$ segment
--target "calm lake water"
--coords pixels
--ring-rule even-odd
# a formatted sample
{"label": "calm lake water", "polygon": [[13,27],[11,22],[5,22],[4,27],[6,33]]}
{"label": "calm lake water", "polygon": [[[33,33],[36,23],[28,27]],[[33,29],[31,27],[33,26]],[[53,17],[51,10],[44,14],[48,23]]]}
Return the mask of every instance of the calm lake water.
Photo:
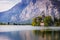
{"label": "calm lake water", "polygon": [[0,40],[34,40],[34,36],[35,37],[32,32],[33,31],[17,31],[13,32],[0,32]]}
{"label": "calm lake water", "polygon": [[39,30],[35,30],[29,31],[25,30],[27,31],[19,31],[7,32],[0,32],[0,40],[59,40],[60,38],[60,33],[58,32],[51,31],[51,33],[47,32],[42,33],[44,32],[39,32]]}
{"label": "calm lake water", "polygon": [[[0,24],[0,40],[60,40],[60,31],[56,31],[52,30],[48,31],[40,30],[44,28],[45,27],[41,28],[42,27],[38,28],[40,27],[35,27],[27,25],[21,26],[23,25],[18,26],[14,25],[16,26],[12,25],[3,25],[1,26]],[[54,27],[50,28],[53,29],[53,28]],[[55,27],[54,29],[56,29]],[[47,30],[49,30],[48,28]],[[58,29],[58,28],[57,27],[57,29]]]}

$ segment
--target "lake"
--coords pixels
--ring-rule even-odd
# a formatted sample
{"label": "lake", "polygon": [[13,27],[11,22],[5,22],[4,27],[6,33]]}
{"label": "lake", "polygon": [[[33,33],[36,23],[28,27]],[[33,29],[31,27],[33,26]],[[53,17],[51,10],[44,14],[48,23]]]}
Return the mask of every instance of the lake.
{"label": "lake", "polygon": [[[26,30],[26,31],[0,32],[0,40],[59,40],[60,39],[60,35],[59,32],[55,32],[53,31],[53,32],[51,31],[52,33],[49,34],[49,33],[44,32],[44,33],[40,32],[40,34],[39,33],[38,30],[37,31],[35,35],[35,31],[32,30],[32,31]],[[54,33],[53,33],[54,32]]]}
{"label": "lake", "polygon": [[[59,26],[58,28],[56,27],[47,27],[49,28],[45,27],[34,27],[30,25],[23,25],[25,26],[19,25],[21,26],[17,25],[18,26],[14,25],[0,25],[0,40],[59,40],[60,38],[60,31],[59,30],[55,30],[55,29],[59,29]],[[52,29],[54,30],[51,30]],[[46,31],[47,30],[49,31]]]}

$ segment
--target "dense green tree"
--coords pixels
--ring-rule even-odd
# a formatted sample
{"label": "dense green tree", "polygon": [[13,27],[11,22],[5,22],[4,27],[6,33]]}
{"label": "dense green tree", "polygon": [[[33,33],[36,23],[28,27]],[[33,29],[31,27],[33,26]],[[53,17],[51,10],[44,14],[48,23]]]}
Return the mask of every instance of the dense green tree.
{"label": "dense green tree", "polygon": [[[44,16],[43,23],[44,21],[44,26],[60,26],[60,19],[54,18],[54,23],[52,20],[51,16],[46,16],[45,18]],[[32,22],[32,26],[40,26],[41,20],[42,22],[42,17],[38,16],[39,17],[33,18]]]}
{"label": "dense green tree", "polygon": [[33,18],[32,22],[32,26],[40,26],[40,23],[42,19],[43,18],[39,16],[35,18]]}
{"label": "dense green tree", "polygon": [[44,19],[44,25],[47,26],[51,26],[52,25],[52,21],[51,16],[46,16]]}
{"label": "dense green tree", "polygon": [[60,19],[55,18],[54,25],[56,26],[60,26]]}
{"label": "dense green tree", "polygon": [[36,18],[33,18],[32,22],[32,26],[36,26]]}

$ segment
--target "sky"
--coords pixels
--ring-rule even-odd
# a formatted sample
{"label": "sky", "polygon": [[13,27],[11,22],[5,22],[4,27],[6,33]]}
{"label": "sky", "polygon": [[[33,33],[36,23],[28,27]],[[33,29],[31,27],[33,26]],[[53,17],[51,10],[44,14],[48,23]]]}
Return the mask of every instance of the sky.
{"label": "sky", "polygon": [[0,0],[0,12],[6,11],[10,9],[16,5],[17,4],[21,2],[23,0]]}

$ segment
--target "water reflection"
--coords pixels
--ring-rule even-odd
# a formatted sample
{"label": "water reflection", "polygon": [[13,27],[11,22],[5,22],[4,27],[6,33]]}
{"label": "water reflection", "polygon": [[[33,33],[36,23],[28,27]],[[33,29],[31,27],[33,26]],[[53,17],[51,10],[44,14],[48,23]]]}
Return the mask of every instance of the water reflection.
{"label": "water reflection", "polygon": [[35,30],[34,33],[35,34],[37,38],[35,39],[42,40],[60,40],[60,31],[48,31],[44,30],[46,31]]}
{"label": "water reflection", "polygon": [[30,31],[20,31],[8,32],[0,32],[0,40],[59,40],[60,38],[60,31],[43,31],[37,30],[34,30]]}

